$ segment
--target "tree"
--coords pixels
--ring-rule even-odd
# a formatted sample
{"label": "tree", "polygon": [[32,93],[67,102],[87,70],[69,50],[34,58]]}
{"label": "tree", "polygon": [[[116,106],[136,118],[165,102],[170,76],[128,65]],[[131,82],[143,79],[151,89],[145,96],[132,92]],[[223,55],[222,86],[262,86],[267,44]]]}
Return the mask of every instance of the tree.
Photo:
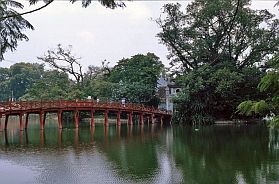
{"label": "tree", "polygon": [[[272,54],[276,53],[279,49],[279,39],[278,34],[279,20],[266,10],[253,10],[249,8],[250,0],[196,0],[187,6],[186,13],[182,12],[180,4],[166,4],[163,8],[163,13],[167,16],[156,20],[162,31],[157,35],[162,43],[167,46],[171,63],[172,73],[177,75],[177,80],[183,88],[176,100],[178,104],[179,117],[185,118],[187,122],[203,123],[220,118],[232,118],[233,114],[239,102],[248,97],[255,100],[260,95],[256,90],[256,86],[264,72],[265,64]],[[250,89],[248,93],[242,89]]]}
{"label": "tree", "polygon": [[35,82],[39,80],[44,71],[44,66],[40,64],[36,63],[17,63],[8,68],[0,68],[0,94],[0,101],[5,101],[12,98],[18,99],[19,98],[26,93],[27,90],[31,89]]}
{"label": "tree", "polygon": [[[225,60],[232,62],[240,69],[246,66],[251,66],[256,63],[267,61],[269,54],[274,54],[278,49],[279,42],[278,35],[279,22],[277,18],[273,20],[274,16],[266,10],[253,10],[249,8],[249,0],[234,0],[230,1],[222,0],[196,0],[188,6],[185,14],[180,10],[181,4],[167,4],[163,7],[163,11],[166,15],[165,19],[157,19],[158,24],[162,30],[158,35],[162,43],[166,45],[169,51],[169,58],[172,59],[171,65],[181,68],[180,72],[189,71],[199,67],[204,64],[208,64],[213,66]],[[261,26],[263,24],[267,25],[265,27]]]}
{"label": "tree", "polygon": [[117,88],[113,90],[113,99],[118,100],[125,97],[127,101],[137,103],[148,103],[152,99],[155,94],[156,87],[157,85],[157,81],[162,70],[163,66],[160,60],[155,54],[151,53],[147,53],[146,55],[139,54],[127,59],[123,59],[118,62],[118,64],[113,67],[108,78],[108,80],[112,82],[117,84]]}
{"label": "tree", "polygon": [[20,98],[24,99],[33,100],[38,100],[63,99],[67,99],[69,95],[68,94],[71,88],[70,85],[70,81],[67,74],[65,72],[61,72],[57,70],[51,70],[49,71],[45,71],[40,79],[41,80],[36,81],[33,86],[29,89],[25,95]]}
{"label": "tree", "polygon": [[10,89],[13,94],[13,96],[16,100],[17,99],[25,94],[28,89],[32,89],[31,88],[36,81],[40,79],[44,71],[44,67],[42,64],[34,63],[16,63],[10,67],[10,74],[11,76],[9,82]]}
{"label": "tree", "polygon": [[57,44],[57,49],[53,50],[48,50],[46,54],[44,56],[40,57],[37,58],[48,64],[55,69],[61,71],[65,72],[74,77],[75,81],[79,87],[80,86],[81,86],[83,82],[84,78],[82,70],[82,65],[77,61],[82,58],[78,58],[76,57],[71,53],[72,51],[71,50],[72,46],[68,46],[70,47],[65,49],[63,48],[62,48],[61,44]]}
{"label": "tree", "polygon": [[10,97],[11,99],[11,93],[9,85],[10,77],[11,77],[10,72],[8,68],[0,68],[0,101],[5,101],[9,99]]}
{"label": "tree", "polygon": [[238,105],[238,112],[247,116],[251,116],[260,115],[264,116],[267,115],[273,118],[271,120],[269,126],[272,127],[279,127],[279,54],[277,53],[269,62],[269,66],[271,66],[271,67],[267,74],[263,77],[262,78],[258,86],[258,88],[261,92],[265,92],[269,93],[267,98],[255,101],[249,100],[243,102]]}
{"label": "tree", "polygon": [[[23,9],[23,5],[20,3],[15,1],[9,0],[1,0],[0,3],[0,33],[1,31],[0,38],[0,61],[4,59],[3,54],[9,50],[14,51],[18,45],[18,41],[20,41],[24,40],[28,41],[28,37],[23,32],[24,30],[29,29],[33,30],[34,29],[32,25],[25,19],[21,16],[13,9],[11,8],[16,8]],[[3,19],[3,17],[7,17],[8,18]],[[11,16],[13,17],[8,17],[6,16]]]}

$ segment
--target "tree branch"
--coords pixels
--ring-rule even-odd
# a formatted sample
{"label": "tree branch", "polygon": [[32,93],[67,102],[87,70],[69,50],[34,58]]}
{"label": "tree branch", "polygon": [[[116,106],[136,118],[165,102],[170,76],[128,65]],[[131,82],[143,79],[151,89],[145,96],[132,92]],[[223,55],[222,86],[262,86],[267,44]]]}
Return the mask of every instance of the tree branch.
{"label": "tree branch", "polygon": [[5,16],[1,17],[0,20],[1,21],[8,18],[20,16],[32,13],[40,10],[46,7],[54,1],[55,0],[50,0],[49,2],[42,6],[36,9],[22,13],[12,14]]}

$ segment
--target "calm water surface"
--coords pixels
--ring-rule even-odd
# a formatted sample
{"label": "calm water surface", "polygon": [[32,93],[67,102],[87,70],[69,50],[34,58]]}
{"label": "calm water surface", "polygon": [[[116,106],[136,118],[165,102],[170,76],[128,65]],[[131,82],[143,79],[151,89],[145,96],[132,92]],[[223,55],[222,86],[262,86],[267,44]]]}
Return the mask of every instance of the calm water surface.
{"label": "calm water surface", "polygon": [[155,125],[134,126],[130,127],[124,124],[119,128],[113,125],[106,128],[101,125],[97,125],[93,128],[84,126],[78,129],[66,128],[59,132],[55,121],[48,120],[44,131],[39,131],[39,122],[35,120],[29,123],[28,131],[20,132],[16,121],[9,122],[8,131],[0,131],[0,183],[41,183],[65,183],[69,184],[76,183],[156,183],[160,184],[169,183],[210,183],[214,184],[239,183],[243,184],[248,183],[279,183],[279,130],[270,130],[260,125],[226,126],[210,126],[197,129],[190,127],[179,127],[175,126],[162,128]]}

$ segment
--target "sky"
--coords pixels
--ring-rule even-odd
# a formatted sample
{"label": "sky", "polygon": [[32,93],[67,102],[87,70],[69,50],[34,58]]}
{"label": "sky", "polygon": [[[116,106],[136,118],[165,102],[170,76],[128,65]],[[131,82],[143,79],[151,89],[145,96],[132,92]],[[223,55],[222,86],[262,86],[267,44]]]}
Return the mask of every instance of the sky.
{"label": "sky", "polygon": [[[0,63],[0,67],[8,67],[13,64],[19,62],[41,62],[36,58],[44,55],[47,50],[56,48],[58,44],[62,44],[63,47],[72,46],[72,53],[77,57],[82,57],[79,61],[83,66],[84,70],[90,65],[100,66],[102,61],[106,60],[112,66],[116,64],[121,58],[129,58],[134,55],[139,54],[144,54],[151,52],[157,55],[166,66],[168,66],[169,61],[166,57],[168,53],[166,46],[162,45],[156,36],[160,31],[160,29],[154,20],[160,17],[163,5],[169,2],[175,1],[139,1],[125,2],[126,8],[117,8],[113,10],[104,7],[94,0],[88,8],[82,8],[80,1],[72,4],[67,1],[60,1],[56,1],[45,8],[39,11],[24,16],[36,29],[32,31],[28,30],[24,33],[29,37],[29,41],[25,41],[19,42],[17,49],[13,52],[8,52],[4,54],[5,60]],[[274,14],[279,15],[278,7],[274,7],[276,1],[258,1],[254,0],[252,3],[252,8],[257,9],[267,9]],[[20,0],[25,6],[23,12],[31,10],[44,4],[39,2],[36,6],[29,6],[28,1]],[[185,7],[191,1],[178,1]]]}

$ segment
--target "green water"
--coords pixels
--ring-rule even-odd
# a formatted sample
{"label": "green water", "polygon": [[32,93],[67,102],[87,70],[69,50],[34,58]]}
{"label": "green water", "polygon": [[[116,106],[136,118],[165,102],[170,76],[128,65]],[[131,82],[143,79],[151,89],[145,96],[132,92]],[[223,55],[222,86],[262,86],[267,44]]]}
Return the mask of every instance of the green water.
{"label": "green water", "polygon": [[39,123],[35,120],[29,124],[28,131],[20,132],[15,120],[8,127],[8,131],[0,131],[0,183],[41,183],[65,183],[69,184],[76,183],[156,183],[160,184],[169,183],[210,183],[214,184],[243,183],[279,183],[279,130],[268,130],[265,126],[254,125],[232,126],[211,126],[203,127],[197,130],[191,127],[164,127],[153,125],[147,125],[141,126],[135,125],[131,127],[124,124],[119,128],[112,124],[106,128],[99,124],[92,128],[85,126],[78,129],[66,128],[61,131],[58,130],[55,121],[47,121],[45,131],[39,131]]}

